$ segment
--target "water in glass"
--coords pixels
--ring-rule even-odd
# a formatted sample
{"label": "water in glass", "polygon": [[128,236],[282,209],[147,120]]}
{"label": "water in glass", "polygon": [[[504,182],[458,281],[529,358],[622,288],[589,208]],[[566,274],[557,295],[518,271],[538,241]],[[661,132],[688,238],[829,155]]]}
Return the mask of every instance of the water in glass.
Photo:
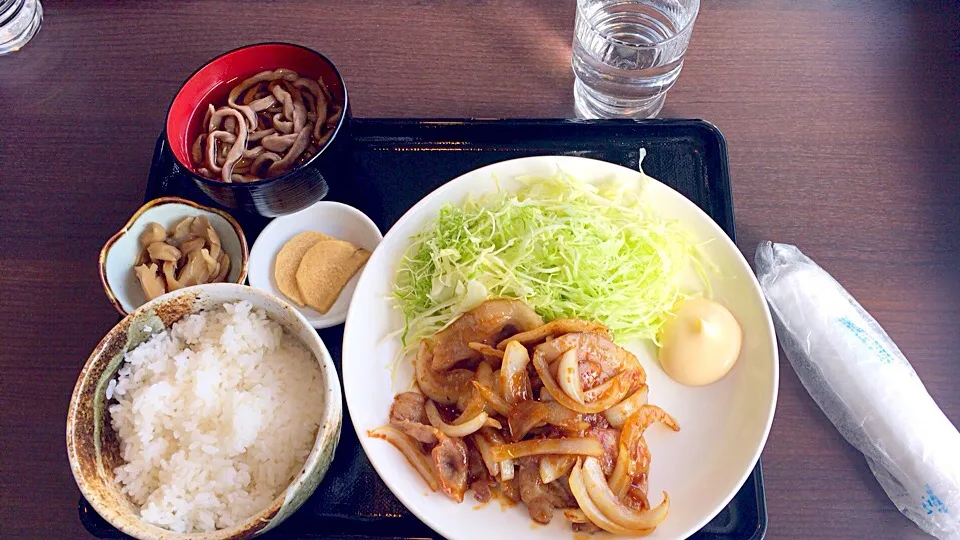
{"label": "water in glass", "polygon": [[695,18],[699,7],[699,0],[578,0],[572,59],[575,81],[574,91],[577,115],[587,118],[650,118],[656,116],[662,107],[666,93],[679,76]]}
{"label": "water in glass", "polygon": [[0,0],[0,55],[15,52],[24,46],[37,32],[42,24],[43,12],[40,0]]}

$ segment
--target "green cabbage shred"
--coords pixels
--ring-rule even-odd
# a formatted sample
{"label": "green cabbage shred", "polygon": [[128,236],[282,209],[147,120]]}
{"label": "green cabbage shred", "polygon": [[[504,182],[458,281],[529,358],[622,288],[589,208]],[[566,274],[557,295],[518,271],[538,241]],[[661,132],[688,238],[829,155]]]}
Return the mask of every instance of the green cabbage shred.
{"label": "green cabbage shred", "polygon": [[559,170],[552,177],[518,177],[524,187],[514,193],[499,191],[479,199],[467,199],[461,206],[445,205],[431,225],[414,237],[398,271],[393,295],[406,320],[401,338],[407,351],[451,322],[458,315],[491,297],[518,297],[530,305],[546,320],[570,316],[605,323],[619,341],[636,338],[654,340],[677,301],[687,297],[682,283],[691,268],[705,285],[704,259],[698,241],[678,223],[656,215],[642,199],[642,183],[587,183]]}

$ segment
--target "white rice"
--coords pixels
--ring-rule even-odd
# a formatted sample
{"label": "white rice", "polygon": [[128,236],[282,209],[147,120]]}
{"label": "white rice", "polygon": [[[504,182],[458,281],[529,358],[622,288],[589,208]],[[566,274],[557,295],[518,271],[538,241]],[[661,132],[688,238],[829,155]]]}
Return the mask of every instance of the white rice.
{"label": "white rice", "polygon": [[283,328],[245,300],[186,317],[128,353],[115,381],[109,383],[106,396],[119,402],[109,407],[112,425],[119,436],[126,464],[114,470],[120,489],[139,506],[142,520],[178,532],[210,531],[234,526],[267,507],[300,470],[314,443],[322,411],[315,405],[323,394],[319,366],[313,355],[294,337],[284,333]]}

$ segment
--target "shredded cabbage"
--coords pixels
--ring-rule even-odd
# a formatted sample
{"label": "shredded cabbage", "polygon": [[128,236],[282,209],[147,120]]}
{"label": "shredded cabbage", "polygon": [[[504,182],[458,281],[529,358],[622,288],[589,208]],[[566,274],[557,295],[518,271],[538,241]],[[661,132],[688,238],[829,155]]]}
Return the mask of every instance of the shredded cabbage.
{"label": "shredded cabbage", "polygon": [[512,297],[525,300],[546,320],[563,317],[575,317],[605,323],[618,339],[640,338],[653,340],[678,300],[688,297],[681,284],[692,267],[705,285],[704,260],[697,240],[677,223],[658,216],[643,204],[641,184],[617,182],[587,183],[559,170],[551,178],[518,177],[524,186],[516,194],[503,191],[478,199],[468,199],[461,206],[445,205],[432,225],[414,237],[397,273],[394,296],[405,318],[402,340],[407,350],[446,326],[458,315],[490,297]]}

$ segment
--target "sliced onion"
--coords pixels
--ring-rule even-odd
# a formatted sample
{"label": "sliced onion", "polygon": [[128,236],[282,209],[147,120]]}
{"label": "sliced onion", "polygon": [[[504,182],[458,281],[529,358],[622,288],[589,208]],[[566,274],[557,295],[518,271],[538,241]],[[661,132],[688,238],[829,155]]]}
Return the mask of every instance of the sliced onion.
{"label": "sliced onion", "polygon": [[655,422],[661,422],[674,431],[679,431],[679,426],[673,418],[659,407],[652,405],[642,405],[637,411],[628,418],[621,431],[618,447],[619,454],[614,470],[610,477],[610,486],[615,495],[622,499],[636,475],[647,471],[650,460],[650,453],[643,436],[645,429]]}
{"label": "sliced onion", "polygon": [[530,359],[529,354],[525,347],[518,342],[512,341],[506,346],[500,371],[500,382],[506,402],[512,405],[530,398],[530,384],[526,369]]}
{"label": "sliced onion", "polygon": [[481,412],[471,419],[461,424],[455,425],[448,424],[444,422],[436,406],[432,400],[427,400],[425,404],[425,409],[429,423],[449,437],[464,437],[477,431],[484,426],[489,416],[485,412]]}
{"label": "sliced onion", "polygon": [[539,394],[539,400],[542,402],[550,401],[554,401],[553,397],[550,394],[546,389],[541,387]]}
{"label": "sliced onion", "polygon": [[601,412],[619,402],[623,399],[624,395],[629,389],[621,384],[619,375],[614,379],[607,393],[596,401],[584,404],[578,403],[569,397],[565,393],[552,378],[549,372],[549,367],[544,358],[536,355],[533,360],[534,366],[545,388],[558,403],[574,411],[585,414],[591,414]]}
{"label": "sliced onion", "polygon": [[496,477],[499,473],[499,465],[492,457],[490,451],[492,447],[492,443],[486,438],[482,432],[479,432],[472,435],[473,442],[479,452],[488,472],[492,477]]}
{"label": "sliced onion", "polygon": [[[475,381],[489,388],[493,388],[493,382],[494,380],[492,367],[488,363],[482,362],[477,367],[474,378]],[[479,404],[488,415],[492,415],[496,412],[494,408],[489,405],[477,389],[473,387],[472,391],[472,395],[478,399]]]}
{"label": "sliced onion", "polygon": [[618,454],[615,466],[609,478],[609,484],[611,489],[620,501],[626,495],[635,474],[645,472],[649,468],[650,456],[649,449],[642,435],[637,441],[630,443],[625,443],[621,434],[621,441],[618,448]]}
{"label": "sliced onion", "polygon": [[541,458],[539,464],[539,473],[542,482],[546,484],[566,475],[571,469],[577,460],[576,456],[570,455],[546,455]]}
{"label": "sliced onion", "polygon": [[567,509],[563,511],[564,517],[573,523],[582,524],[588,523],[590,522],[582,510],[578,509]]}
{"label": "sliced onion", "polygon": [[631,395],[616,405],[606,410],[604,413],[606,420],[614,427],[619,429],[622,428],[630,416],[642,407],[648,403],[648,387],[645,383],[636,391]]}
{"label": "sliced onion", "polygon": [[497,461],[500,471],[502,481],[511,480],[515,474],[515,469],[513,460],[509,459],[496,459],[493,449],[506,443],[506,441],[500,432],[489,428],[484,428],[481,433],[491,443],[490,452],[491,458]]}
{"label": "sliced onion", "polygon": [[[607,393],[612,385],[614,380],[617,377],[612,377],[583,392],[583,395],[585,402],[592,402],[596,400]],[[625,383],[626,375],[624,374],[620,376],[621,384]]]}
{"label": "sliced onion", "polygon": [[490,388],[475,381],[473,381],[473,385],[480,393],[488,405],[494,409],[494,411],[503,416],[508,416],[510,408],[509,404],[498,395]]}
{"label": "sliced onion", "polygon": [[409,436],[390,426],[382,426],[367,432],[369,436],[385,440],[395,446],[406,458],[423,478],[433,492],[440,487],[431,463],[428,459],[420,450],[420,445],[416,440]]}
{"label": "sliced onion", "polygon": [[475,376],[475,380],[489,387],[492,387],[493,381],[493,369],[488,363],[482,363],[477,366]]}
{"label": "sliced onion", "polygon": [[468,347],[480,353],[485,361],[492,362],[496,365],[499,365],[504,356],[504,351],[490,346],[486,344],[477,342],[468,342]]}
{"label": "sliced onion", "polygon": [[423,339],[417,354],[415,368],[416,381],[421,391],[436,402],[446,405],[454,405],[460,396],[469,389],[469,382],[473,377],[473,373],[464,369],[457,369],[444,372],[437,372],[431,367],[433,355],[428,341]]}
{"label": "sliced onion", "polygon": [[[480,412],[484,411],[488,408],[486,402],[478,390],[471,385],[470,397],[466,401],[466,405],[461,408],[462,412],[458,418],[452,423],[456,425],[462,424],[472,419]],[[477,368],[473,379],[487,385],[492,378],[492,368],[487,364],[481,363]],[[492,408],[487,412],[488,416],[494,412]]]}
{"label": "sliced onion", "polygon": [[498,349],[504,349],[508,340],[516,340],[525,345],[530,345],[542,342],[553,336],[561,336],[570,333],[579,333],[596,334],[608,340],[612,340],[613,338],[608,328],[601,324],[577,319],[555,319],[547,323],[531,330],[517,334],[500,342],[497,346]]}
{"label": "sliced onion", "polygon": [[630,529],[619,525],[603,514],[598,506],[590,497],[585,485],[580,463],[576,463],[569,477],[570,490],[584,514],[593,524],[613,534],[625,536],[645,536],[651,534],[654,529]]}
{"label": "sliced onion", "polygon": [[548,413],[545,419],[546,423],[567,429],[578,431],[582,431],[589,428],[590,424],[582,419],[579,414],[567,408],[555,401],[543,402],[547,409]]}
{"label": "sliced onion", "polygon": [[551,454],[567,454],[589,456],[599,456],[603,454],[603,447],[595,437],[586,437],[555,438],[543,439],[534,439],[518,442],[493,446],[490,451],[494,459],[498,461],[534,455]]}
{"label": "sliced onion", "polygon": [[452,423],[454,425],[460,425],[472,420],[480,413],[485,411],[486,407],[486,403],[479,391],[471,386],[471,393],[464,406],[461,413]]}
{"label": "sliced onion", "polygon": [[624,426],[620,436],[621,446],[625,446],[631,453],[631,460],[629,474],[633,476],[640,472],[644,472],[649,464],[649,459],[644,461],[640,452],[646,450],[646,446],[642,436],[646,429],[655,422],[661,422],[673,431],[679,431],[680,427],[675,419],[656,405],[644,405],[630,417]]}
{"label": "sliced onion", "polygon": [[654,528],[666,518],[669,510],[669,497],[667,493],[663,493],[663,502],[655,508],[642,510],[636,510],[625,505],[619,500],[611,490],[605,478],[599,461],[592,458],[586,458],[582,465],[583,482],[590,497],[605,516],[622,527],[633,529],[647,529]]}
{"label": "sliced onion", "polygon": [[584,400],[582,384],[580,377],[579,362],[579,358],[576,349],[571,349],[563,354],[558,364],[557,378],[560,386],[570,398],[580,404],[584,404]]}
{"label": "sliced onion", "polygon": [[513,479],[515,475],[515,468],[513,460],[507,459],[499,462],[501,473],[500,477],[501,481],[508,481]]}
{"label": "sliced onion", "polygon": [[511,409],[507,418],[511,438],[515,441],[520,441],[528,434],[530,430],[545,423],[545,419],[549,414],[549,410],[544,404],[533,401],[526,401],[515,404]]}

